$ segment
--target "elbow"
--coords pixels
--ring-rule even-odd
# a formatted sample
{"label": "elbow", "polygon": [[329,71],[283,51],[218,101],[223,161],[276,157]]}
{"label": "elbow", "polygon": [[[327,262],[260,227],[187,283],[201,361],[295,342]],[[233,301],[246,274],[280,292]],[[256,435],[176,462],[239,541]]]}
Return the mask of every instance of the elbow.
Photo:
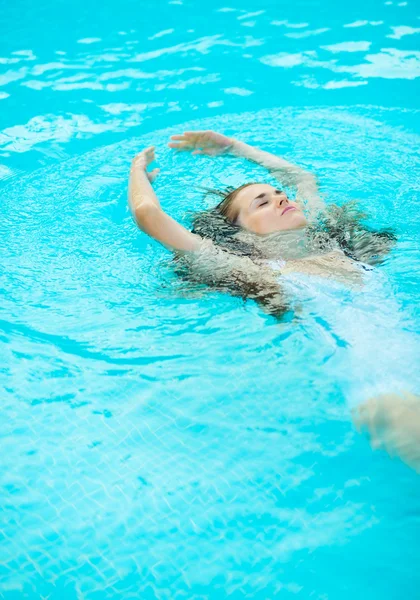
{"label": "elbow", "polygon": [[302,176],[302,180],[304,184],[305,183],[311,185],[317,185],[317,178],[313,173],[306,171],[305,171]]}
{"label": "elbow", "polygon": [[132,212],[135,220],[138,226],[143,230],[148,230],[151,224],[155,221],[157,216],[161,209],[153,203],[149,202],[143,202],[138,206],[134,208]]}
{"label": "elbow", "polygon": [[298,191],[305,196],[313,196],[317,195],[318,191],[318,186],[316,177],[311,173],[307,172],[303,172],[298,179],[297,184]]}

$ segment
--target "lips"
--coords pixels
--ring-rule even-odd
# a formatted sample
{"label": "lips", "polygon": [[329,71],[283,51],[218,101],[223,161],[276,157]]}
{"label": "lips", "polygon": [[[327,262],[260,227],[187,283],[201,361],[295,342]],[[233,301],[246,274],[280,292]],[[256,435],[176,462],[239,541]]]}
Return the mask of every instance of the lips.
{"label": "lips", "polygon": [[282,213],[282,216],[287,212],[291,210],[296,210],[296,208],[292,206],[287,206],[289,207],[286,207]]}

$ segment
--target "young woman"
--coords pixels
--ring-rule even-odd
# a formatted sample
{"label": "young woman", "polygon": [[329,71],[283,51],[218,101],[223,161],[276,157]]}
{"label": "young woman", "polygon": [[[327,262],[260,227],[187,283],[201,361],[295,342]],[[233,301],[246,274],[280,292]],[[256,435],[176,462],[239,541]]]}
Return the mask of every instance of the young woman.
{"label": "young woman", "polygon": [[[355,414],[358,426],[369,428],[374,445],[397,453],[407,464],[420,471],[420,418],[419,401],[413,393],[406,392],[396,400],[395,393],[413,386],[412,374],[400,371],[385,382],[383,374],[395,365],[395,348],[389,349],[383,330],[384,315],[392,314],[392,309],[377,310],[374,294],[363,295],[363,302],[359,302],[361,285],[373,290],[375,283],[368,271],[371,265],[380,262],[395,242],[395,235],[389,230],[374,231],[363,225],[363,214],[352,204],[326,207],[319,195],[315,177],[302,169],[278,157],[221,134],[210,131],[191,131],[172,137],[169,146],[177,150],[212,156],[226,155],[247,159],[264,167],[284,186],[295,189],[295,199],[291,200],[283,188],[264,183],[249,183],[227,191],[206,190],[223,198],[213,209],[196,214],[193,220],[194,229],[190,232],[163,211],[151,185],[160,170],[155,169],[148,174],[147,167],[155,158],[153,146],[137,154],[132,163],[129,187],[129,205],[139,228],[175,252],[175,263],[180,275],[258,302],[266,312],[280,318],[288,311],[299,312],[298,300],[310,308],[306,315],[317,314],[333,324],[332,328],[337,336],[352,347],[343,379],[348,382],[347,395],[353,395],[356,379],[359,398]],[[396,341],[401,362],[402,355],[415,351],[411,341],[400,337]],[[360,389],[365,396],[361,405]],[[368,392],[374,397],[366,401]]]}

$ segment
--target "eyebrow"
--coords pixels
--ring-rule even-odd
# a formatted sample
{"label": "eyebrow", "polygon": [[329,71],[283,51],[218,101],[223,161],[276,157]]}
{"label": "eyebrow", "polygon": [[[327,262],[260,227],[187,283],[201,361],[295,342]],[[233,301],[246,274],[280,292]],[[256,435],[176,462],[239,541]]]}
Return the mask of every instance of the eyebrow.
{"label": "eyebrow", "polygon": [[262,193],[256,197],[252,199],[249,205],[250,206],[255,202],[253,201],[263,198],[266,194],[267,193]]}
{"label": "eyebrow", "polygon": [[[266,194],[266,192],[264,192],[262,193],[253,199],[251,201],[249,206],[251,206],[255,200],[257,200],[263,198]],[[280,193],[283,191],[278,188],[276,188],[275,191]]]}

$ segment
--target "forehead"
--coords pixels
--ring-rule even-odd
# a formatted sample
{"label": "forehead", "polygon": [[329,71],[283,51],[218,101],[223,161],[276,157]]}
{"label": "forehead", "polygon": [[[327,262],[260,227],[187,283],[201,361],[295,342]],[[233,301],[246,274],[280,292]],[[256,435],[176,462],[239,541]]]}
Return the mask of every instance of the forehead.
{"label": "forehead", "polygon": [[248,207],[252,200],[261,194],[271,192],[276,189],[272,185],[266,184],[252,184],[239,192],[235,200],[238,208],[244,208]]}

